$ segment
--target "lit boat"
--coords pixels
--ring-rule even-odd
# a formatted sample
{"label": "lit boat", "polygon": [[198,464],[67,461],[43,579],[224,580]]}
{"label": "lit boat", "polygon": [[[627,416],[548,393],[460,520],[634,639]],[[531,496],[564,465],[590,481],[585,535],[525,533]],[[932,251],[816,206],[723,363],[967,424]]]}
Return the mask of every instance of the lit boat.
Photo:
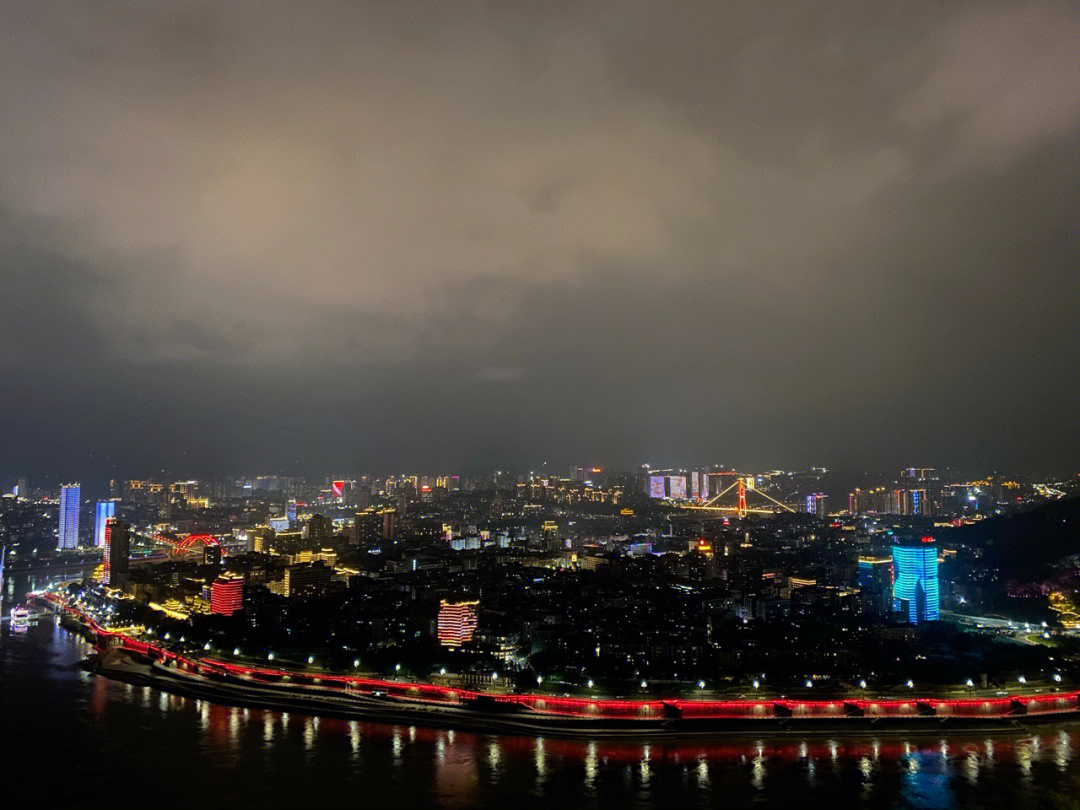
{"label": "lit boat", "polygon": [[12,607],[10,613],[10,617],[13,623],[24,623],[29,621],[34,615],[29,608],[23,605]]}

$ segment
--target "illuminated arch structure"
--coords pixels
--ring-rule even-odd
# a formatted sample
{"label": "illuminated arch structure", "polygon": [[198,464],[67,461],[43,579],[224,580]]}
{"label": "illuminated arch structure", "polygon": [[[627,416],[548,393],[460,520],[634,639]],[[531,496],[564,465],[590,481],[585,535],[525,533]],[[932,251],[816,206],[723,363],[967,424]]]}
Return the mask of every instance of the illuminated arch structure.
{"label": "illuminated arch structure", "polygon": [[155,541],[163,544],[169,547],[172,552],[185,552],[200,544],[204,547],[209,546],[215,546],[221,548],[222,555],[228,553],[226,549],[217,537],[207,534],[191,534],[178,541],[156,533],[150,536]]}

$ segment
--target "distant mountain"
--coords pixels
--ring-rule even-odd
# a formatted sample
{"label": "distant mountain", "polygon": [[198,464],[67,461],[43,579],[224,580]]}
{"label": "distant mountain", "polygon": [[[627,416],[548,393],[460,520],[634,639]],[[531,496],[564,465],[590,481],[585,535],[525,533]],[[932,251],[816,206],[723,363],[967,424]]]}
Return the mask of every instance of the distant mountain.
{"label": "distant mountain", "polygon": [[942,539],[983,548],[989,563],[999,569],[1005,579],[1026,582],[1041,580],[1046,577],[1049,567],[1063,558],[1080,553],[1080,496],[1070,496],[1049,502],[1026,511],[989,519],[974,524],[953,529]]}

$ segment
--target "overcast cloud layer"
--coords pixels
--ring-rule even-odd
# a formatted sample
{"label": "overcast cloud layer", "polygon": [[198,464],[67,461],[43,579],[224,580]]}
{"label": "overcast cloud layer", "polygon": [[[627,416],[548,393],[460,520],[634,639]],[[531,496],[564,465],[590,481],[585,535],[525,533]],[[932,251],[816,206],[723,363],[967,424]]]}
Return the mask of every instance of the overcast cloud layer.
{"label": "overcast cloud layer", "polygon": [[60,477],[237,471],[462,470],[581,463],[873,468],[920,464],[1076,472],[1080,443],[1080,4],[446,3],[215,3],[7,2],[0,6],[0,311],[3,333],[0,473]]}

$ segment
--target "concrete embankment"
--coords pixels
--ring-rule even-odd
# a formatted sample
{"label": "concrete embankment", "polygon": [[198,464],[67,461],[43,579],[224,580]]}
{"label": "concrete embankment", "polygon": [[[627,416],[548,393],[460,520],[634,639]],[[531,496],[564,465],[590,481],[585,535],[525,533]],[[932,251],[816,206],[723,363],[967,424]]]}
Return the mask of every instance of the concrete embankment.
{"label": "concrete embankment", "polygon": [[1032,726],[1057,725],[1080,721],[1076,712],[996,717],[942,717],[928,716],[876,718],[849,716],[830,718],[695,718],[661,717],[636,719],[545,714],[524,707],[473,700],[452,706],[438,702],[348,691],[337,687],[281,682],[268,683],[240,677],[208,676],[118,650],[110,650],[94,662],[93,671],[123,681],[152,687],[192,698],[231,705],[396,724],[403,723],[481,732],[579,738],[628,738],[834,734],[871,736],[930,733],[1023,733]]}

